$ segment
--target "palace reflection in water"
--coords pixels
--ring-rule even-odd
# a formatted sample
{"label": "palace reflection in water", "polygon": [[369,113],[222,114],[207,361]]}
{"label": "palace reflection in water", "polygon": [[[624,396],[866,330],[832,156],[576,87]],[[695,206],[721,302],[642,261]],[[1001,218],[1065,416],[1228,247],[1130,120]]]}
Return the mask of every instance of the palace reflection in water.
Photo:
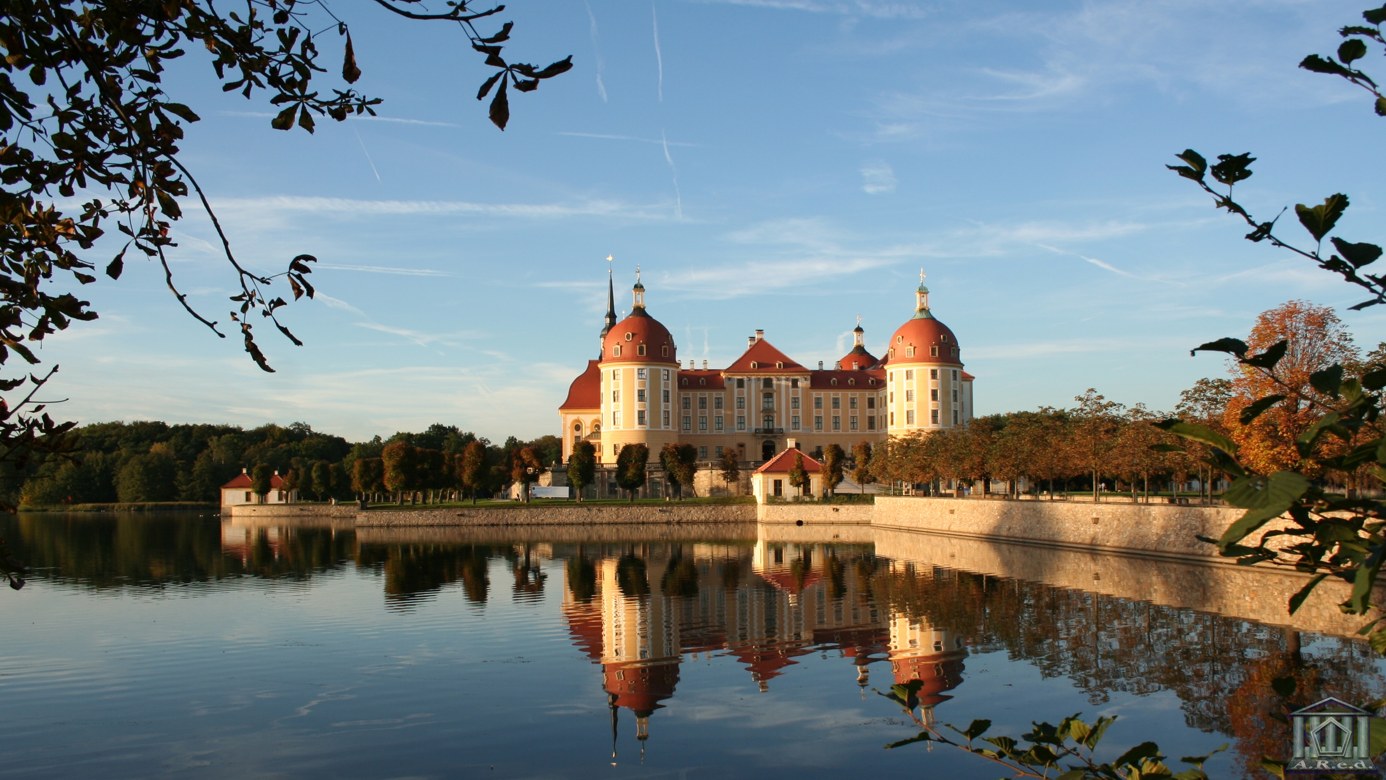
{"label": "palace reflection in water", "polygon": [[[0,527],[0,532],[36,569],[30,588],[138,592],[176,587],[212,594],[258,582],[314,588],[322,581],[362,575],[378,579],[385,612],[408,619],[458,591],[474,617],[456,616],[473,632],[483,632],[500,599],[513,620],[538,624],[560,620],[569,656],[590,660],[591,678],[576,694],[609,717],[610,751],[686,738],[659,713],[698,693],[687,664],[694,660],[735,665],[740,687],[755,696],[794,696],[809,665],[863,693],[916,679],[922,680],[920,717],[962,724],[1004,705],[967,678],[999,663],[1025,665],[1045,679],[1065,679],[1095,708],[1124,696],[1176,695],[1184,727],[1235,737],[1236,763],[1251,775],[1261,754],[1283,752],[1289,736],[1276,720],[1271,680],[1294,678],[1304,699],[1322,694],[1367,703],[1386,692],[1379,666],[1365,644],[1140,599],[1142,594],[1102,594],[946,568],[917,560],[879,556],[875,545],[817,541],[781,542],[759,537],[756,526],[684,538],[581,542],[578,531],[523,540],[504,530],[358,531],[349,525],[240,524],[201,520],[25,516]],[[1057,720],[1067,712],[1026,712],[1027,717]],[[842,706],[877,705],[874,695]],[[880,715],[889,716],[889,704],[880,699]]]}

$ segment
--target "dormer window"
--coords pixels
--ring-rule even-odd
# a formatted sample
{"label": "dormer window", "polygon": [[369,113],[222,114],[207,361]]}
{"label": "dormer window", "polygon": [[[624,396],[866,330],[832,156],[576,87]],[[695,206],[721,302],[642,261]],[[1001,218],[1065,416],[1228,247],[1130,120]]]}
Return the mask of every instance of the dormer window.
{"label": "dormer window", "polygon": [[833,378],[829,381],[832,386],[836,386],[838,382],[837,378]]}
{"label": "dormer window", "polygon": [[646,354],[646,344],[641,344],[637,346],[637,355],[642,356]]}
{"label": "dormer window", "polygon": [[620,357],[621,355],[622,349],[620,345],[614,345],[612,348],[613,353],[613,357]]}
{"label": "dormer window", "polygon": [[938,357],[939,353],[938,345],[932,345],[931,348],[931,357]]}
{"label": "dormer window", "polygon": [[911,358],[915,356],[915,349],[913,345],[906,348],[906,357]]}
{"label": "dormer window", "polygon": [[780,361],[776,363],[776,368],[779,369],[783,369],[784,365],[782,361]]}
{"label": "dormer window", "polygon": [[758,362],[753,360],[750,364],[750,368],[753,369],[757,369],[758,367]]}
{"label": "dormer window", "polygon": [[856,385],[855,384],[855,379],[853,378],[849,378],[848,380],[848,384],[852,386]]}
{"label": "dormer window", "polygon": [[896,339],[897,343],[902,343],[903,341],[903,337],[902,335],[898,335]]}
{"label": "dormer window", "polygon": [[668,345],[663,345],[661,348],[661,357],[668,357],[669,349]]}
{"label": "dormer window", "polygon": [[633,332],[625,332],[624,337],[625,341],[630,342],[633,338]]}
{"label": "dormer window", "polygon": [[700,386],[705,386],[706,384],[706,379],[704,378],[700,378],[699,383]]}

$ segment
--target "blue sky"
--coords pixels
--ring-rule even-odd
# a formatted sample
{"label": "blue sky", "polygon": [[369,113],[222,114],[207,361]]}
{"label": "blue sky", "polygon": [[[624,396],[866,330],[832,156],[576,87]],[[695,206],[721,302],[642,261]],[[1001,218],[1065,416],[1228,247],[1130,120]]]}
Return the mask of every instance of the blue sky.
{"label": "blue sky", "polygon": [[[1353,198],[1339,233],[1350,240],[1381,242],[1382,121],[1363,92],[1295,67],[1303,55],[1336,50],[1338,26],[1359,22],[1363,3],[1316,0],[993,3],[853,0],[515,0],[505,14],[517,22],[510,57],[542,64],[572,53],[574,70],[513,101],[510,129],[497,132],[474,95],[486,72],[455,30],[389,18],[364,2],[335,4],[352,29],[365,92],[385,98],[378,119],[320,124],[314,136],[270,130],[271,107],[220,93],[196,51],[170,87],[204,117],[189,130],[184,158],[210,196],[242,262],[271,274],[300,252],[317,255],[317,300],[291,306],[283,320],[307,343],[297,349],[262,326],[262,344],[278,373],[260,373],[233,338],[218,339],[186,316],[166,291],[157,266],[128,262],[124,278],[82,288],[102,317],[48,340],[42,357],[62,365],[46,396],[62,419],[306,424],[356,441],[448,423],[496,440],[554,433],[568,384],[596,352],[606,293],[607,254],[614,255],[618,311],[628,310],[635,267],[641,266],[650,311],[674,333],[681,358],[728,365],[755,329],[804,365],[846,353],[858,314],[874,353],[912,312],[920,267],[927,271],[934,313],[957,334],[980,414],[1071,404],[1089,386],[1120,402],[1168,410],[1196,379],[1226,371],[1215,356],[1189,357],[1189,348],[1221,336],[1245,336],[1257,314],[1295,297],[1335,307],[1364,348],[1386,339],[1386,312],[1346,312],[1361,297],[1303,260],[1241,239],[1246,230],[1164,166],[1186,148],[1259,157],[1240,197],[1258,217],[1339,191]],[[233,282],[204,220],[181,224],[174,272],[196,308],[225,324]],[[337,38],[320,44],[335,67]]]}

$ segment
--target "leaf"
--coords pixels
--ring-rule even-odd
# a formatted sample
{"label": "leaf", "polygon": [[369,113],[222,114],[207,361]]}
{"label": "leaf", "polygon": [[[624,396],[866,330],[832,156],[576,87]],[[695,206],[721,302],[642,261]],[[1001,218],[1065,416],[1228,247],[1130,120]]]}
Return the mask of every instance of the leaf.
{"label": "leaf", "polygon": [[1367,54],[1367,47],[1365,42],[1359,39],[1352,38],[1343,42],[1339,47],[1337,53],[1338,58],[1342,63],[1347,64],[1359,59]]}
{"label": "leaf", "polygon": [[890,743],[885,745],[885,749],[892,749],[919,742],[930,742],[935,740],[928,732],[921,732],[914,737]]}
{"label": "leaf", "polygon": [[1309,379],[1311,386],[1320,392],[1337,397],[1340,391],[1344,370],[1342,364],[1334,364],[1324,369],[1314,372]]}
{"label": "leaf", "polygon": [[489,117],[493,124],[503,131],[509,121],[509,112],[507,92],[507,83],[502,80],[490,105]]}
{"label": "leaf", "polygon": [[1267,369],[1274,368],[1287,352],[1288,346],[1288,341],[1282,339],[1259,354],[1249,357],[1242,358],[1241,362],[1245,365]]}
{"label": "leaf", "polygon": [[533,74],[533,77],[540,80],[550,78],[561,74],[569,70],[573,67],[571,54],[562,60],[553,63]]}
{"label": "leaf", "polygon": [[1238,418],[1241,425],[1245,426],[1251,423],[1265,411],[1285,399],[1284,395],[1276,394],[1259,399],[1242,410]]}
{"label": "leaf", "polygon": [[479,89],[477,95],[478,100],[484,99],[498,80],[505,75],[504,70],[494,74],[485,81]]}
{"label": "leaf", "polygon": [[305,108],[299,114],[298,121],[298,125],[309,133],[313,133],[315,124],[310,111]]}
{"label": "leaf", "polygon": [[1233,338],[1223,338],[1212,342],[1205,343],[1191,350],[1191,356],[1200,351],[1210,351],[1228,353],[1240,359],[1244,357],[1247,350],[1247,346],[1245,342],[1241,340]]}
{"label": "leaf", "polygon": [[1211,172],[1215,180],[1229,186],[1249,178],[1252,174],[1248,166],[1256,160],[1248,152],[1237,155],[1230,155],[1224,154],[1218,156],[1219,162],[1211,167]]}
{"label": "leaf", "polygon": [[1372,549],[1369,557],[1357,569],[1354,575],[1352,591],[1348,599],[1341,605],[1344,610],[1352,614],[1365,614],[1371,606],[1371,593],[1376,581],[1386,551],[1386,547],[1379,545]]}
{"label": "leaf", "polygon": [[1296,205],[1295,210],[1300,222],[1317,241],[1321,241],[1331,231],[1349,204],[1349,200],[1346,195],[1339,193],[1327,197],[1322,204],[1311,207],[1301,204]]}
{"label": "leaf", "polygon": [[1167,165],[1168,169],[1173,170],[1181,176],[1202,183],[1207,167],[1206,159],[1192,149],[1187,149],[1176,157],[1187,164],[1183,166]]}
{"label": "leaf", "polygon": [[970,741],[986,732],[992,726],[992,721],[988,719],[976,719],[971,722],[967,729],[959,732]]}
{"label": "leaf", "polygon": [[342,72],[343,79],[348,83],[355,83],[360,77],[362,72],[358,66],[355,58],[353,42],[350,34],[348,31],[345,35],[344,58]]}
{"label": "leaf", "polygon": [[1159,747],[1155,742],[1146,741],[1132,748],[1122,755],[1114,762],[1114,766],[1118,767],[1127,766],[1134,766],[1142,759],[1155,757],[1159,755]]}
{"label": "leaf", "polygon": [[1310,488],[1311,484],[1303,475],[1294,472],[1280,471],[1267,476],[1254,475],[1234,480],[1224,495],[1224,499],[1231,505],[1247,509],[1246,513],[1229,527],[1219,540],[1219,545],[1223,547],[1237,543],[1269,521],[1281,515]]}
{"label": "leaf", "polygon": [[271,122],[272,129],[283,130],[288,130],[292,128],[294,123],[294,115],[298,109],[297,105],[292,105],[282,110]]}
{"label": "leaf", "polygon": [[105,273],[113,280],[118,280],[123,270],[123,260],[124,250],[123,250],[115,256],[105,269]]}
{"label": "leaf", "polygon": [[1324,58],[1319,55],[1308,55],[1299,64],[1300,68],[1313,72],[1347,77],[1351,76],[1351,71],[1338,63]]}
{"label": "leaf", "polygon": [[1363,19],[1374,25],[1380,25],[1386,22],[1386,5],[1383,5],[1381,8],[1369,9],[1362,12]]}
{"label": "leaf", "polygon": [[187,106],[183,104],[170,102],[163,104],[163,109],[189,122],[196,122],[201,118]]}
{"label": "leaf", "polygon": [[1374,104],[1375,113],[1380,116],[1386,116],[1386,97],[1378,97]]}
{"label": "leaf", "polygon": [[1382,247],[1369,243],[1354,243],[1335,237],[1330,241],[1344,259],[1356,269],[1376,261],[1382,254]]}

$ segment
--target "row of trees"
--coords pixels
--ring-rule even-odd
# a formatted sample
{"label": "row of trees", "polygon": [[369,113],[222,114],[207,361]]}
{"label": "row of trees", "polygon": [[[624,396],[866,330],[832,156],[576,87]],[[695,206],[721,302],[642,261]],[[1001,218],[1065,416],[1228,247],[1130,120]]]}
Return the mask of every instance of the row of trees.
{"label": "row of trees", "polygon": [[171,425],[161,422],[89,424],[70,433],[65,451],[34,458],[23,472],[9,473],[0,488],[0,498],[13,504],[52,505],[88,503],[185,501],[206,503],[217,500],[219,488],[244,470],[250,473],[255,492],[268,492],[271,475],[278,472],[287,488],[310,500],[419,495],[426,500],[463,494],[475,497],[497,494],[511,482],[514,462],[521,457],[536,468],[559,461],[562,446],[555,435],[524,442],[512,437],[499,445],[450,425],[435,424],[419,433],[400,432],[386,440],[379,438],[353,444],[338,436],[321,433],[300,422],[289,426],[267,425],[248,430],[228,425]]}

